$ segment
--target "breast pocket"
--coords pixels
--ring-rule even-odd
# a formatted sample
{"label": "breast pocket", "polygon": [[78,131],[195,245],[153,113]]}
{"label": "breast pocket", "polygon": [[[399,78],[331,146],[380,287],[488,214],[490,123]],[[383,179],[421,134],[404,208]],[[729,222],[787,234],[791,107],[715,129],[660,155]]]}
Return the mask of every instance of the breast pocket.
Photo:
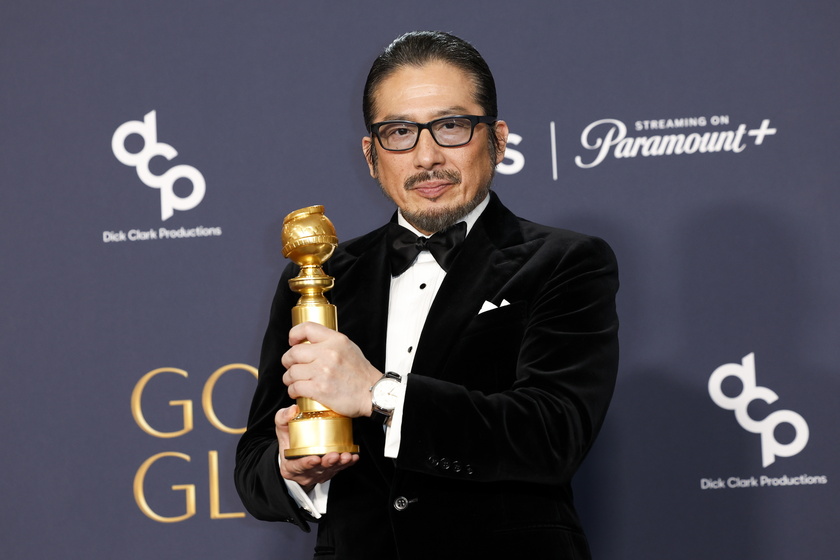
{"label": "breast pocket", "polygon": [[485,392],[497,392],[510,388],[516,377],[516,366],[526,321],[527,309],[525,302],[515,302],[505,306],[486,311],[476,316],[458,337],[458,342],[447,367],[451,379],[462,384],[468,388]]}
{"label": "breast pocket", "polygon": [[521,301],[512,303],[492,309],[480,313],[472,320],[463,333],[463,337],[469,337],[495,331],[509,331],[512,329],[521,331],[524,327],[526,308],[526,303]]}

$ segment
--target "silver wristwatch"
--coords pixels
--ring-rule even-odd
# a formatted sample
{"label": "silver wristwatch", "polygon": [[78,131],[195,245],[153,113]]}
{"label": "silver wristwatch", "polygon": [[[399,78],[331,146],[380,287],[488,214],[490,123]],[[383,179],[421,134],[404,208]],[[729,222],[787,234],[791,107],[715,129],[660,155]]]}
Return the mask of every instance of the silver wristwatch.
{"label": "silver wristwatch", "polygon": [[401,389],[402,376],[393,372],[387,372],[370,388],[372,405],[372,411],[382,414],[386,416],[391,416],[399,399],[398,391]]}

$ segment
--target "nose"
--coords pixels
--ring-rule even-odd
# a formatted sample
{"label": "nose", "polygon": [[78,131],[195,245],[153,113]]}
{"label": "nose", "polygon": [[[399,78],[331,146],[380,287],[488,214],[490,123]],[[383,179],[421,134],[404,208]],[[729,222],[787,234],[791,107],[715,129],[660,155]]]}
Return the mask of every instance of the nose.
{"label": "nose", "polygon": [[416,146],[413,151],[414,163],[417,168],[428,169],[432,169],[443,164],[445,160],[443,149],[436,143],[429,130],[422,129],[419,134]]}

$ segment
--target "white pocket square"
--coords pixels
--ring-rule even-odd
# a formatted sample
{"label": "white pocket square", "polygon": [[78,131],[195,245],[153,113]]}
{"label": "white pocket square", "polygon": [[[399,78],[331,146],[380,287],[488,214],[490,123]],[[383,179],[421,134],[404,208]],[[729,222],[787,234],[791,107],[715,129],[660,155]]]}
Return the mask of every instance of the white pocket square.
{"label": "white pocket square", "polygon": [[499,308],[499,307],[503,307],[510,304],[506,299],[503,299],[501,303],[498,306],[489,301],[485,301],[480,310],[479,314],[485,313],[484,312]]}

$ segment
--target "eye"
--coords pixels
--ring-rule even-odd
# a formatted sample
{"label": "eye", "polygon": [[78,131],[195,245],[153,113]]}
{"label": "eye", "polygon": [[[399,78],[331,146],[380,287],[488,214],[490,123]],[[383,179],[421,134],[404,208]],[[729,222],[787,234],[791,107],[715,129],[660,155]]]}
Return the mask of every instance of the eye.
{"label": "eye", "polygon": [[379,135],[383,138],[399,138],[415,134],[414,128],[401,124],[394,124],[386,125],[379,127]]}
{"label": "eye", "polygon": [[470,129],[470,121],[466,119],[454,118],[449,119],[444,119],[434,124],[434,128],[439,131],[448,133],[461,131]]}

